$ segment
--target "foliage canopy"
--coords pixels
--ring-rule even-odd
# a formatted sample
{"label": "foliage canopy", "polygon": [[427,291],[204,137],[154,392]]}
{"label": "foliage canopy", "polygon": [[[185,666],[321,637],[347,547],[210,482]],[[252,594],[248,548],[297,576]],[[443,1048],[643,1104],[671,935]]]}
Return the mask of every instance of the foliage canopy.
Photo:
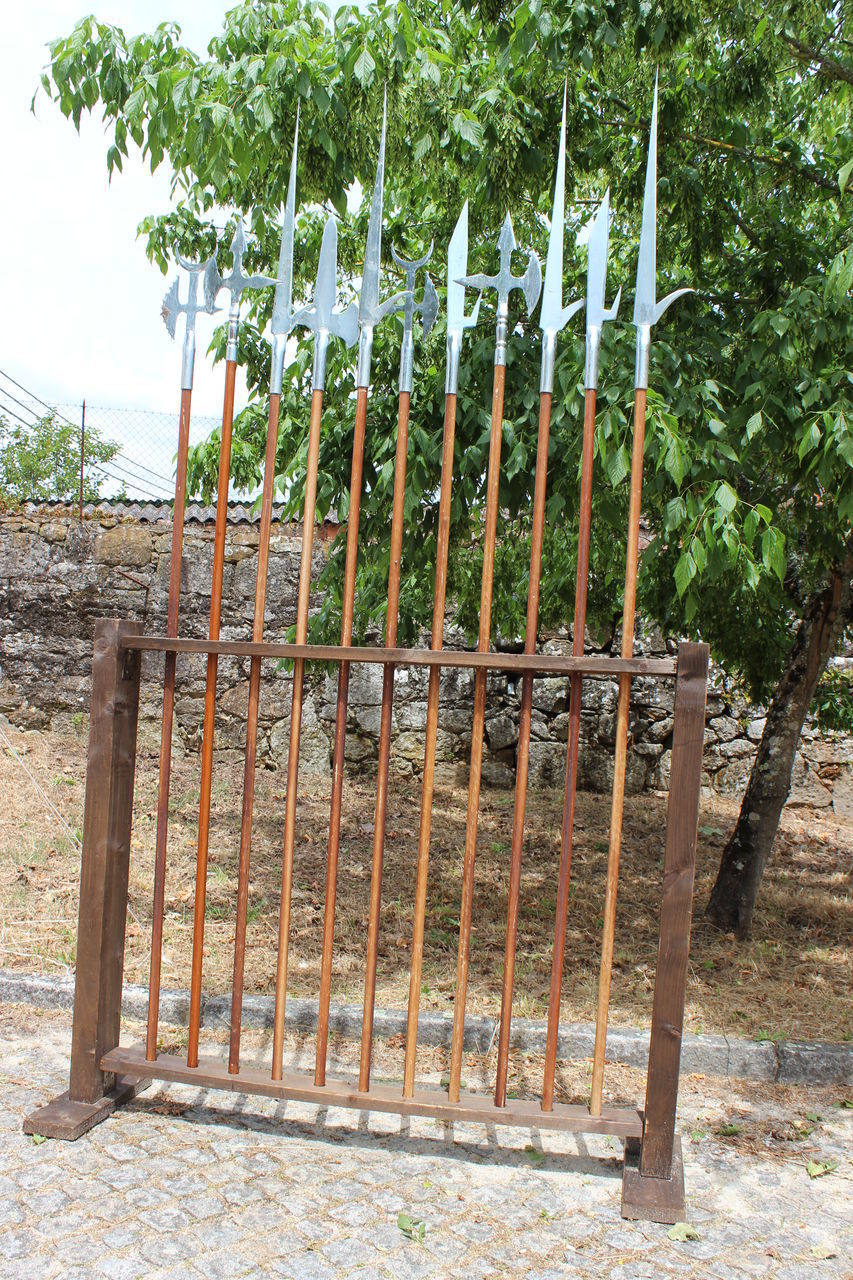
{"label": "foliage canopy", "polygon": [[[470,270],[492,269],[499,227],[509,207],[520,242],[545,254],[563,81],[568,76],[569,240],[610,184],[613,209],[609,295],[633,283],[653,77],[660,64],[658,290],[691,283],[698,292],[671,310],[653,334],[644,506],[653,537],[641,563],[640,604],[666,628],[686,632],[698,626],[718,657],[760,698],[773,688],[789,652],[792,623],[849,548],[853,493],[850,194],[853,18],[847,6],[804,0],[605,0],[479,0],[381,0],[331,13],[313,0],[250,1],[231,10],[204,58],[183,46],[175,23],[133,38],[90,17],[53,45],[43,87],[72,121],[99,107],[112,133],[107,165],[119,170],[131,144],[173,171],[176,209],[142,224],[150,257],[164,269],[174,249],[198,255],[230,242],[219,211],[232,205],[250,212],[254,267],[274,269],[297,100],[301,105],[297,295],[310,287],[326,210],[339,212],[341,274],[347,283],[359,274],[368,203],[350,216],[345,205],[353,182],[372,187],[383,82],[389,87],[389,126],[384,243],[413,256],[434,240],[440,264],[463,198],[471,205]],[[589,619],[605,631],[620,614],[634,357],[629,296],[620,323],[606,326],[597,427]],[[537,326],[517,313],[508,371],[494,621],[502,640],[513,643],[523,631],[538,384]],[[430,619],[443,399],[443,325],[417,350],[401,597],[401,640]],[[460,383],[449,589],[462,624],[473,633],[479,605],[478,524],[484,496],[493,342],[487,298],[474,339],[466,338]],[[558,346],[541,617],[546,628],[572,616],[584,344],[576,322]],[[356,632],[381,619],[388,563],[399,329],[394,321],[377,332],[368,431]],[[352,426],[352,356],[336,346],[330,359],[317,510],[346,516]],[[257,480],[263,447],[269,351],[261,337],[273,300],[263,296],[249,306],[240,342],[254,398],[236,427],[235,474],[247,486]],[[300,510],[308,427],[309,342],[300,344],[282,409],[276,480],[292,514]],[[326,607],[314,623],[314,637],[335,631],[343,547],[336,547],[327,574]],[[193,454],[192,483],[207,494],[215,485],[216,438]],[[567,253],[566,297],[584,291],[584,253]]]}

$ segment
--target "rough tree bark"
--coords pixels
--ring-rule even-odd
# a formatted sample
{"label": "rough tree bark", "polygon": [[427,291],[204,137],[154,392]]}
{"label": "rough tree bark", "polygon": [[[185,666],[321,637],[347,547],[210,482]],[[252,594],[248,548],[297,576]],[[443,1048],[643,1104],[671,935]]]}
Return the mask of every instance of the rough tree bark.
{"label": "rough tree bark", "polygon": [[744,939],[750,934],[758,890],[777,831],[780,815],[790,791],[793,765],[804,722],[820,678],[851,616],[851,577],[853,562],[852,557],[833,571],[825,588],[811,599],[797,630],[787,667],[772,699],[763,733],[735,829],[725,848],[705,915],[714,923]]}

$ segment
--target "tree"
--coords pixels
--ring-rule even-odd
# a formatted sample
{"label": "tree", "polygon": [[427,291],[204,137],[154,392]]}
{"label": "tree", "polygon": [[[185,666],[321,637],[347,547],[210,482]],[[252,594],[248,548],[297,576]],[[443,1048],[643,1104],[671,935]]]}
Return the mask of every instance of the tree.
{"label": "tree", "polygon": [[[357,275],[368,210],[344,218],[347,191],[355,180],[371,189],[383,80],[390,95],[385,242],[414,254],[434,239],[440,264],[464,194],[471,202],[472,270],[490,264],[504,211],[510,208],[520,241],[544,252],[563,79],[568,76],[570,227],[577,230],[610,182],[614,208],[611,280],[633,280],[653,75],[660,62],[659,290],[690,282],[697,288],[654,331],[644,507],[655,537],[641,564],[640,604],[670,631],[703,634],[717,659],[770,709],[752,780],[708,910],[715,921],[744,934],[790,780],[794,751],[818,679],[850,618],[850,518],[853,511],[849,295],[853,266],[847,186],[853,167],[849,105],[853,71],[847,52],[853,21],[844,7],[786,0],[769,9],[757,0],[682,0],[502,3],[498,0],[375,0],[366,11],[344,6],[333,18],[310,0],[255,1],[233,9],[202,59],[183,47],[173,23],[136,38],[87,18],[52,48],[43,88],[75,122],[99,105],[113,133],[107,165],[119,169],[131,143],[173,170],[178,209],[143,223],[149,254],[164,270],[169,252],[208,253],[216,245],[215,206],[250,209],[257,267],[273,267],[297,99],[302,103],[298,292],[311,280],[326,209],[341,213],[341,263],[346,280]],[[633,370],[633,334],[607,326],[597,431],[589,619],[611,629],[620,612]],[[516,642],[522,629],[536,426],[537,348],[535,325],[516,313],[520,333],[511,344],[500,500],[503,522],[496,571],[495,626],[503,642]],[[443,372],[441,325],[420,351],[411,437],[400,632],[404,642],[428,621],[435,547]],[[485,315],[460,377],[450,591],[460,623],[475,632],[479,595],[478,529],[483,506],[492,343]],[[557,362],[541,619],[546,628],[571,615],[582,395],[583,344],[575,331],[563,338]],[[398,331],[389,323],[377,333],[367,447],[356,631],[381,619],[388,562]],[[330,363],[317,510],[347,514],[352,356],[335,348]],[[254,297],[242,349],[255,399],[236,424],[236,476],[247,485],[260,475],[269,356],[261,337],[272,299]],[[288,516],[300,510],[305,463],[309,351],[300,347],[283,406],[276,473]],[[335,625],[344,556],[336,545],[325,574],[326,601],[311,634],[318,639]],[[218,451],[214,438],[194,453],[191,482],[205,494],[213,488]],[[567,293],[583,290],[582,256],[569,254]]]}
{"label": "tree", "polygon": [[[80,428],[52,413],[48,413],[30,425],[10,423],[0,415],[0,504],[13,505],[27,501],[65,501],[78,498],[80,491]],[[89,428],[85,433],[84,452],[85,459],[83,497],[85,502],[98,501],[99,485],[103,477],[98,468],[112,459],[119,451],[119,445],[102,439],[96,430]]]}

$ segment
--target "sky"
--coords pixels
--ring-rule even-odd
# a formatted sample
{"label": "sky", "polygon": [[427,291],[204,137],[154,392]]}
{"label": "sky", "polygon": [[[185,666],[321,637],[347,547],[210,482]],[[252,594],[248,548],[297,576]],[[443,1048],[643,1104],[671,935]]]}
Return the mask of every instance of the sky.
{"label": "sky", "polygon": [[[31,4],[5,6],[0,56],[0,157],[3,196],[0,200],[0,243],[3,255],[0,313],[0,369],[49,403],[104,405],[177,412],[179,397],[182,320],[173,343],[160,317],[160,305],[170,280],[148,261],[135,229],[144,215],[169,208],[168,172],[165,165],[153,175],[133,151],[122,172],[107,180],[105,130],[98,116],[83,118],[80,133],[41,92],[33,116],[29,106],[48,56],[46,41],[69,33],[77,19],[94,8],[98,18],[120,26],[129,34],[149,29],[168,17],[182,24],[185,42],[201,53],[234,0],[39,0]],[[214,321],[202,315],[199,319],[193,414],[221,414],[222,370],[213,370],[204,354]]]}

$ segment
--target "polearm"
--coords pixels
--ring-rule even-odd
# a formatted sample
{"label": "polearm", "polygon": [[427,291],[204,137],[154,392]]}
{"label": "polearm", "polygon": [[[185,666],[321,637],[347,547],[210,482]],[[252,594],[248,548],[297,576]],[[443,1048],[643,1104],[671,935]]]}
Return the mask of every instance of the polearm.
{"label": "polearm", "polygon": [[[557,335],[584,304],[583,298],[563,307],[563,257],[565,189],[566,97],[565,90],[551,224],[540,315],[542,342],[539,421],[531,534],[531,548],[524,653],[534,653],[536,645],[550,427]],[[514,807],[512,832],[504,967],[495,1090],[495,1106],[505,1106],[523,843],[528,774],[533,682],[532,671],[523,674],[522,684]]]}
{"label": "polearm", "polygon": [[[295,640],[298,645],[307,641],[319,453],[328,348],[331,335],[342,338],[348,346],[354,345],[358,331],[358,309],[354,302],[343,312],[334,310],[337,293],[337,225],[334,217],[329,217],[324,230],[312,304],[294,315],[293,325],[303,324],[314,332],[311,416],[310,420]],[[282,1074],[294,848],[299,755],[303,701],[304,659],[296,659],[294,665],[284,835],[272,1061],[272,1078],[278,1080]]]}
{"label": "polearm", "polygon": [[[163,302],[161,313],[170,335],[174,339],[178,315],[185,314],[185,332],[182,356],[181,395],[166,634],[172,639],[177,635],[178,623],[187,463],[195,351],[195,318],[200,311],[213,312],[215,299],[215,257],[202,264],[193,264],[177,255],[178,262],[189,274],[188,297],[185,303],[180,302],[178,278],[174,280]],[[161,733],[152,920],[152,936],[146,1042],[146,1058],[150,1061],[156,1060],[165,897],[165,881],[176,660],[176,653],[165,654],[163,711]],[[204,282],[204,301],[199,301],[199,286],[203,276]]]}
{"label": "polearm", "polygon": [[[497,292],[495,356],[481,592],[478,652],[487,652],[490,644],[492,594],[497,521],[508,327],[508,300],[511,289],[522,288],[529,314],[537,304],[542,284],[541,270],[537,256],[531,250],[524,278],[514,278],[511,272],[511,255],[516,246],[511,220],[508,213],[499,238],[500,266],[497,276],[475,275],[462,279],[464,286],[480,289],[495,288]],[[450,1067],[449,1098],[453,1103],[459,1099],[475,863],[485,714],[486,670],[478,667],[475,677],[474,704],[465,848],[460,913],[460,929]]]}
{"label": "polearm", "polygon": [[[658,86],[656,76],[649,142],[633,323],[637,330],[636,351],[634,419],[621,654],[622,658],[631,658],[633,653],[646,405],[652,327],[675,299],[692,290],[680,288],[656,303],[656,177]],[[623,673],[619,681],[609,847],[603,923],[603,932],[590,1106],[591,1116],[601,1115],[603,1078],[612,966],[626,768],[631,678]]]}
{"label": "polearm", "polygon": [[[427,254],[415,261],[403,260],[392,246],[392,256],[406,276],[406,295],[403,316],[403,337],[401,342],[397,433],[393,495],[385,643],[387,648],[396,648],[397,639],[409,418],[413,376],[413,325],[415,312],[420,313],[423,338],[427,337],[438,315],[438,298],[430,276],[426,272],[422,301],[416,304],[414,293],[417,270],[426,265],[432,254],[432,244]],[[385,840],[395,666],[384,664],[371,879],[360,1061],[359,1089],[366,1092],[369,1088],[381,904],[381,890]]]}
{"label": "polearm", "polygon": [[[271,326],[272,337],[271,370],[268,424],[265,453],[252,640],[257,643],[263,639],[263,632],[280,404],[286,343],[293,324],[292,292],[296,173],[298,132],[295,132]],[[229,1052],[229,1073],[236,1074],[239,1070],[239,1063],[252,824],[261,668],[261,658],[252,656],[250,669],[238,878]]]}
{"label": "polearm", "polygon": [[[383,115],[376,175],[370,211],[358,315],[359,339],[356,381],[357,395],[352,457],[340,645],[348,648],[352,638],[367,402],[371,376],[372,345],[375,327],[384,318],[402,306],[406,295],[399,293],[380,303],[380,269],[387,101],[383,105]],[[350,663],[341,662],[339,670],[334,746],[320,988],[318,1011],[318,1032],[315,1079],[319,1085],[324,1082],[330,999],[337,878],[340,843],[341,811]]]}
{"label": "polearm", "polygon": [[[210,606],[209,640],[219,640],[220,628],[235,389],[238,349],[240,304],[244,289],[275,285],[275,280],[261,275],[247,276],[242,269],[246,243],[242,219],[240,215],[231,245],[232,269],[224,279],[216,271],[215,290],[228,289],[230,297],[225,373]],[[187,1062],[190,1067],[198,1066],[198,1047],[201,1013],[203,951],[216,699],[218,655],[210,652],[207,665],[201,761],[200,796]]]}
{"label": "polearm", "polygon": [[[448,246],[447,273],[447,321],[445,406],[431,646],[435,651],[442,650],[450,532],[450,516],[459,365],[464,329],[476,326],[480,305],[479,296],[470,316],[464,314],[464,286],[458,282],[467,270],[468,238],[468,204],[466,200]],[[413,1096],[425,922],[426,902],[439,704],[440,667],[430,667],[416,882],[404,1070],[403,1097]]]}
{"label": "polearm", "polygon": [[[594,434],[601,332],[604,321],[616,319],[621,295],[621,288],[611,309],[605,308],[605,299],[609,230],[609,191],[591,222],[588,244],[584,423],[583,432],[578,545],[572,651],[574,656],[582,656],[584,651],[591,520]],[[573,673],[570,682],[569,726],[563,820],[555,918],[555,929],[542,1102],[543,1110],[552,1110],[566,934],[582,698],[582,675]]]}

